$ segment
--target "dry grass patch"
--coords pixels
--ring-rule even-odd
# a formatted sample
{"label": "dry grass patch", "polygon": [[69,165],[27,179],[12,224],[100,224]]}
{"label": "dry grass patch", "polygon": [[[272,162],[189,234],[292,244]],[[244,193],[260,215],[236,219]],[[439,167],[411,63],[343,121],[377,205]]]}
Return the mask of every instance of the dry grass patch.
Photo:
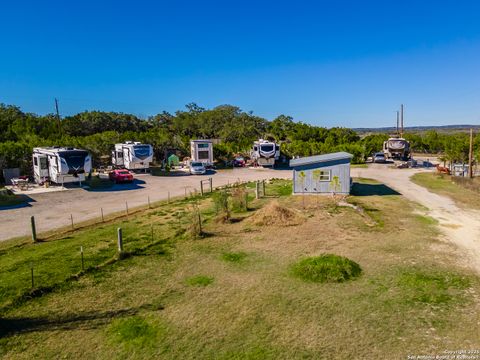
{"label": "dry grass patch", "polygon": [[302,224],[305,220],[305,217],[298,211],[281,205],[278,201],[274,200],[266,204],[263,208],[258,210],[249,218],[249,222],[255,225],[260,226],[294,226]]}

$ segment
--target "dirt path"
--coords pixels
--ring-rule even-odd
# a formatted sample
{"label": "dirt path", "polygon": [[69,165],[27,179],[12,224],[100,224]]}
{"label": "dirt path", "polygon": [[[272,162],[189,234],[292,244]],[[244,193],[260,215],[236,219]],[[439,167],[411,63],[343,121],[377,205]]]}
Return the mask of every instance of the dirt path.
{"label": "dirt path", "polygon": [[474,210],[465,210],[458,207],[452,199],[429,192],[428,190],[412,182],[409,178],[419,170],[401,169],[387,169],[383,166],[378,165],[374,165],[366,169],[352,169],[352,175],[355,176],[375,179],[383,183],[397,191],[407,198],[420,204],[428,208],[428,215],[439,221],[439,224],[447,240],[457,246],[465,255],[465,259],[461,259],[462,263],[474,269],[480,273],[480,211]]}

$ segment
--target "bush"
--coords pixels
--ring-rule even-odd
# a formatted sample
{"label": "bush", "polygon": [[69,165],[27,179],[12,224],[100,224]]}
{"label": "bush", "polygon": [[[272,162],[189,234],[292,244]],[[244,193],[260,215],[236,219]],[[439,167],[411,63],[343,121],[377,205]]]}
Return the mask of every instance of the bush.
{"label": "bush", "polygon": [[219,190],[221,191],[214,192],[212,197],[215,205],[215,209],[218,221],[226,222],[230,219],[230,215],[229,202],[230,194],[226,191],[228,190]]}
{"label": "bush", "polygon": [[232,191],[232,207],[233,211],[241,212],[245,212],[248,211],[248,193],[245,187],[240,185],[240,186],[235,187]]}
{"label": "bush", "polygon": [[359,265],[353,261],[347,258],[331,254],[326,254],[316,257],[309,257],[302,260],[292,266],[292,274],[306,281],[325,283],[326,282],[343,282],[361,275],[361,269]]}
{"label": "bush", "polygon": [[190,213],[190,220],[189,224],[188,231],[189,234],[192,239],[197,239],[203,237],[204,234],[202,228],[202,222],[200,210],[197,204],[192,204],[192,207]]}

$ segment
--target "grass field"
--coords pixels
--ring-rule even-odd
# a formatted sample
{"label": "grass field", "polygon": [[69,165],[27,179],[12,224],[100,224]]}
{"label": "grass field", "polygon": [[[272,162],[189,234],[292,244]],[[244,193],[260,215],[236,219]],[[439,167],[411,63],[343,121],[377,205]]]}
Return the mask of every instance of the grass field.
{"label": "grass field", "polygon": [[[477,277],[457,265],[454,249],[439,240],[435,222],[420,214],[421,209],[392,192],[385,192],[385,185],[363,180],[355,186],[355,195],[348,199],[361,210],[337,206],[330,197],[314,197],[290,196],[291,184],[281,180],[268,185],[266,198],[254,200],[251,191],[248,212],[232,212],[232,221],[218,222],[212,198],[179,201],[68,234],[68,238],[52,238],[46,242],[33,245],[21,240],[0,245],[0,354],[9,359],[55,358],[182,359],[279,359],[306,358],[351,359],[355,358],[384,359],[406,358],[408,354],[441,354],[444,350],[477,348],[480,329],[480,283]],[[338,282],[305,281],[302,276],[312,263],[322,254],[342,255],[340,263],[355,263],[355,276]],[[252,219],[273,201],[305,218],[299,226],[258,226]],[[186,232],[192,220],[192,202],[197,202],[203,221],[203,238],[191,239]],[[124,229],[126,257],[117,261],[115,237],[117,227]],[[36,288],[44,287],[44,291],[30,292],[30,262],[38,274]],[[80,246],[84,246],[86,271],[81,273]]]}
{"label": "grass field", "polygon": [[450,176],[433,173],[418,173],[413,175],[411,179],[415,183],[426,188],[432,192],[452,198],[458,206],[476,209],[480,209],[480,179],[471,180],[462,178],[456,179]]}

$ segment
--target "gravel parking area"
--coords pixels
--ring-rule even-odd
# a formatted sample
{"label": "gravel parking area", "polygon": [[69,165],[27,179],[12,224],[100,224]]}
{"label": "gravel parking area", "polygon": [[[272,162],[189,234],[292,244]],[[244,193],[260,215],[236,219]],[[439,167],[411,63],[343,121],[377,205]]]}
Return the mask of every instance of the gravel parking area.
{"label": "gravel parking area", "polygon": [[101,217],[101,207],[105,215],[125,210],[127,201],[129,209],[141,206],[146,206],[149,198],[153,202],[167,199],[169,191],[171,197],[181,196],[200,189],[200,180],[212,177],[214,187],[229,184],[238,180],[245,181],[250,181],[274,178],[291,178],[291,171],[287,170],[235,168],[230,170],[221,170],[210,174],[199,176],[181,176],[161,177],[148,174],[137,174],[134,184],[119,184],[107,190],[90,191],[85,189],[75,188],[64,191],[35,194],[28,196],[33,200],[26,206],[14,209],[0,210],[0,241],[30,234],[30,216],[35,215],[37,231],[42,232],[71,225],[71,214],[75,223]]}

